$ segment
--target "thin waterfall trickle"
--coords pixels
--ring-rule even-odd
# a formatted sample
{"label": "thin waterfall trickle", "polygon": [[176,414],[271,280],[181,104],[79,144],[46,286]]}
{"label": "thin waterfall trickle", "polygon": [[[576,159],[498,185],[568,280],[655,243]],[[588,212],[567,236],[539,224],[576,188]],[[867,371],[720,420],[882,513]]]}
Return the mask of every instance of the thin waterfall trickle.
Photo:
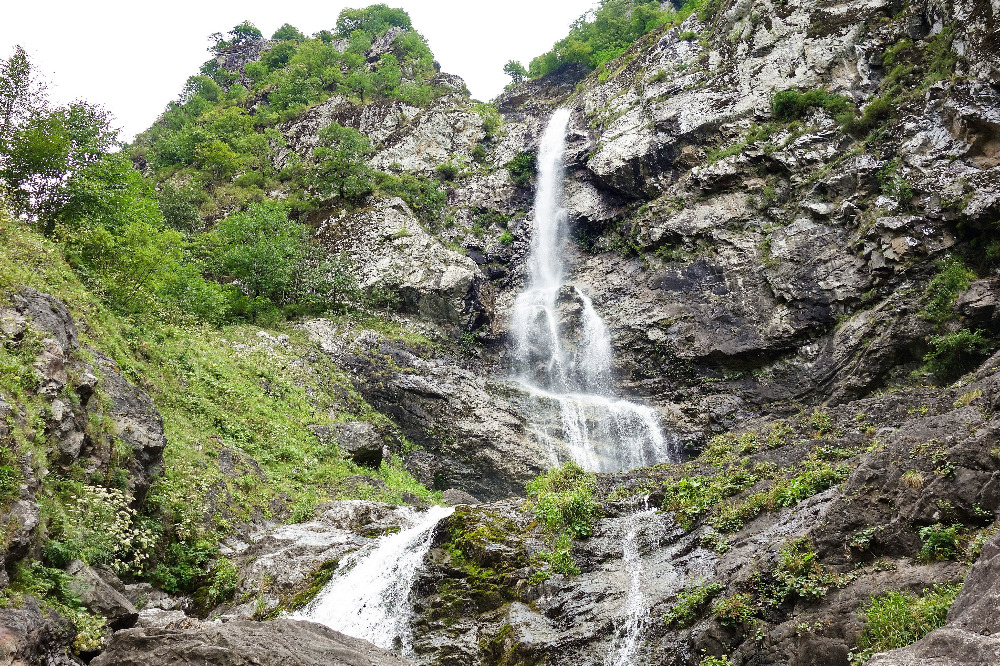
{"label": "thin waterfall trickle", "polygon": [[538,179],[531,250],[527,262],[527,285],[515,301],[511,322],[516,377],[531,397],[532,421],[538,437],[547,446],[554,461],[571,458],[588,470],[606,472],[635,468],[673,459],[674,441],[663,434],[656,411],[614,396],[613,388],[613,358],[610,332],[588,296],[578,287],[566,285],[563,259],[567,234],[567,214],[562,206],[564,171],[565,134],[571,114],[568,109],[555,110],[542,137],[538,154]]}
{"label": "thin waterfall trickle", "polygon": [[410,630],[412,607],[409,596],[421,565],[430,547],[435,526],[453,512],[453,508],[433,507],[422,513],[408,507],[401,510],[409,525],[398,533],[381,537],[372,544],[353,553],[342,560],[332,579],[318,597],[302,612],[293,616],[323,624],[343,633],[372,642],[380,647],[397,650],[407,654],[412,652],[412,636]]}
{"label": "thin waterfall trickle", "polygon": [[623,604],[614,625],[615,632],[605,662],[605,666],[635,666],[637,653],[641,638],[649,619],[648,602],[643,592],[642,583],[643,567],[638,542],[644,519],[656,515],[656,509],[649,509],[647,496],[643,501],[643,509],[638,509],[628,517],[623,542],[623,565],[628,578],[628,590]]}

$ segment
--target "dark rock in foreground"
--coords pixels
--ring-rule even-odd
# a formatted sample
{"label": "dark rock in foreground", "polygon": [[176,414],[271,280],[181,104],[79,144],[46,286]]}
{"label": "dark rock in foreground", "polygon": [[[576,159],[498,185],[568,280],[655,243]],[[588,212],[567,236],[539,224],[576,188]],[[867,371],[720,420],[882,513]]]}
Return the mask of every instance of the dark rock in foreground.
{"label": "dark rock in foreground", "polygon": [[270,622],[236,621],[203,625],[197,628],[184,630],[170,629],[138,628],[122,631],[115,634],[108,649],[91,663],[95,666],[174,666],[185,665],[240,666],[252,664],[262,666],[409,666],[411,662],[364,641],[344,635],[319,624],[285,619]]}

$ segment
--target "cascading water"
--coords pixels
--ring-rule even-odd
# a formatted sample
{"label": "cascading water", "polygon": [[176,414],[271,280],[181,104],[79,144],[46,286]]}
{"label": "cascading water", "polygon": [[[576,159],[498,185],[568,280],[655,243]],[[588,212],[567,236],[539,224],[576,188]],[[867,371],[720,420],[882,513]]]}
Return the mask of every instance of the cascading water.
{"label": "cascading water", "polygon": [[[672,459],[673,446],[663,434],[655,410],[615,397],[612,388],[612,348],[608,329],[587,295],[577,287],[565,287],[563,257],[567,235],[566,212],[562,207],[565,134],[571,112],[561,108],[554,113],[542,137],[538,155],[538,187],[536,195],[533,234],[526,289],[516,298],[511,322],[517,378],[532,397],[532,419],[540,439],[548,444],[554,464],[568,456],[588,470],[606,472],[640,467]],[[560,308],[574,307],[576,326],[562,326]]]}
{"label": "cascading water", "polygon": [[623,604],[614,625],[615,633],[604,666],[634,666],[636,654],[642,634],[649,618],[648,603],[642,588],[642,578],[643,568],[638,542],[639,535],[644,523],[651,517],[655,518],[657,510],[648,508],[648,497],[643,500],[644,509],[636,511],[629,516],[623,541],[623,565],[628,578],[628,590]]}
{"label": "cascading water", "polygon": [[409,627],[412,610],[409,594],[424,558],[430,547],[434,529],[438,522],[452,513],[454,508],[434,507],[422,513],[408,507],[401,510],[407,526],[398,533],[379,538],[372,544],[353,553],[342,560],[333,578],[320,595],[305,610],[293,617],[318,622],[343,633],[366,640],[386,649],[395,649],[407,653],[412,652],[412,638]]}

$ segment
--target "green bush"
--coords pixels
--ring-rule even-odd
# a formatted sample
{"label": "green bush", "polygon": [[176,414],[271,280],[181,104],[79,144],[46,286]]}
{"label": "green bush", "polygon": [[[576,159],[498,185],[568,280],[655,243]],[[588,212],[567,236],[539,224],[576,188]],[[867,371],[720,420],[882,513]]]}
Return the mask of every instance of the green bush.
{"label": "green bush", "polygon": [[845,130],[857,136],[867,135],[891,118],[894,107],[893,99],[887,96],[876,96],[870,99],[860,116],[850,115],[841,116],[840,121]]}
{"label": "green bush", "polygon": [[[686,18],[706,5],[706,0],[685,0],[678,10],[661,8],[661,3],[651,0],[601,0],[597,8],[583,15],[572,24],[568,35],[556,43],[550,51],[533,59],[527,71],[533,79],[544,76],[567,64],[575,64],[593,70],[620,56],[643,35],[661,26],[679,24]],[[515,79],[520,70],[507,63],[511,70],[505,69]]]}
{"label": "green bush", "polygon": [[366,159],[373,151],[370,140],[355,129],[332,123],[319,131],[319,144],[314,150],[315,166],[309,178],[310,184],[322,195],[336,194],[342,199],[354,199],[371,192],[373,187],[373,172],[367,165]]}
{"label": "green bush", "polygon": [[6,507],[19,497],[22,478],[21,470],[17,464],[11,464],[17,462],[10,460],[13,458],[8,449],[4,448],[0,450],[0,508]]}
{"label": "green bush", "polygon": [[418,218],[432,228],[440,222],[444,208],[447,202],[447,193],[436,180],[405,173],[398,176],[393,174],[375,173],[376,190],[381,194],[387,196],[397,196],[403,199]]}
{"label": "green bush", "polygon": [[450,160],[437,166],[435,170],[436,175],[443,181],[451,181],[459,174],[459,168]]}
{"label": "green bush", "polygon": [[963,526],[956,524],[947,527],[939,523],[920,529],[919,534],[922,544],[919,556],[922,561],[927,562],[955,559],[960,552],[960,533]]}
{"label": "green bush", "polygon": [[975,275],[972,271],[966,268],[964,263],[959,257],[953,257],[938,262],[939,271],[929,283],[923,294],[924,308],[920,313],[923,317],[937,324],[941,324],[953,316],[952,307],[959,294],[968,288]]}
{"label": "green bush", "polygon": [[576,538],[587,537],[592,534],[593,524],[601,514],[600,505],[594,497],[596,488],[594,475],[584,472],[575,462],[568,462],[562,466],[551,470],[528,483],[527,488],[530,503],[537,517],[552,534],[567,533]]}
{"label": "green bush", "polygon": [[862,666],[873,654],[910,645],[931,631],[945,624],[948,611],[961,589],[961,585],[936,585],[931,589],[927,589],[919,596],[907,592],[891,591],[872,596],[870,602],[862,611],[866,625],[858,641],[858,645],[850,656],[852,666]]}
{"label": "green bush", "polygon": [[932,349],[924,356],[925,368],[930,373],[947,381],[959,376],[979,362],[995,347],[995,343],[982,331],[971,331],[967,329],[962,329],[956,332],[944,335],[932,336],[930,342]]}
{"label": "green bush", "polygon": [[682,590],[678,595],[676,601],[662,617],[663,620],[668,627],[684,628],[693,623],[707,606],[710,601],[725,588],[719,583],[706,583]]}
{"label": "green bush", "polygon": [[537,169],[535,155],[528,153],[521,153],[506,163],[505,167],[510,174],[512,181],[519,186],[525,186],[529,184],[534,177]]}
{"label": "green bush", "polygon": [[757,613],[756,602],[751,594],[739,593],[716,602],[712,609],[715,616],[721,624],[729,626],[745,626],[753,622]]}
{"label": "green bush", "polygon": [[833,94],[821,89],[814,89],[806,91],[790,90],[780,91],[774,94],[771,99],[771,105],[772,115],[778,120],[787,122],[802,119],[811,108],[822,108],[835,118],[854,110],[852,102],[844,96]]}

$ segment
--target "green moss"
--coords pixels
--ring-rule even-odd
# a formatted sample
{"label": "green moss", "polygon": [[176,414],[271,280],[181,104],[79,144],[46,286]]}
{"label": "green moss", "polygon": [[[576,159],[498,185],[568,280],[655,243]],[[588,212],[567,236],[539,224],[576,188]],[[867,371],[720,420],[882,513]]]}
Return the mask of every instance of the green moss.
{"label": "green moss", "polygon": [[303,608],[313,601],[326,586],[336,572],[339,565],[339,560],[335,559],[326,561],[310,573],[307,584],[304,588],[289,599],[282,601],[278,606],[265,616],[256,619],[274,619],[287,612],[295,611]]}

